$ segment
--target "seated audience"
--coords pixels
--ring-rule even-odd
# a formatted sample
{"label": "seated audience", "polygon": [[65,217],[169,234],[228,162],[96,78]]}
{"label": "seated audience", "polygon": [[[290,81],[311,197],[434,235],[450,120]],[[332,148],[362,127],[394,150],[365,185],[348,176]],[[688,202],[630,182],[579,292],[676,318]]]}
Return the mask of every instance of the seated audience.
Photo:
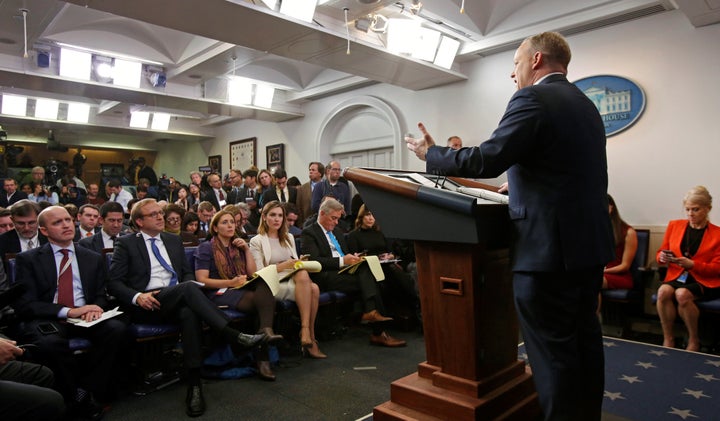
{"label": "seated audience", "polygon": [[198,235],[200,240],[204,240],[208,236],[210,223],[212,218],[215,213],[214,205],[207,201],[203,201],[198,204],[197,214],[199,218],[199,230]]}
{"label": "seated audience", "polygon": [[380,322],[392,320],[392,318],[383,316],[384,306],[376,281],[367,264],[360,265],[353,275],[348,272],[338,273],[342,267],[359,263],[362,259],[357,253],[351,254],[345,241],[343,232],[337,228],[338,222],[342,216],[344,208],[342,204],[333,198],[327,198],[320,206],[317,222],[304,229],[302,235],[302,252],[309,255],[309,259],[319,261],[322,265],[322,272],[312,273],[311,277],[318,285],[321,291],[339,291],[351,294],[359,294],[363,311],[361,322],[373,324],[373,332],[370,338],[372,344],[392,347],[405,346],[406,342],[389,336],[382,328]]}
{"label": "seated audience", "polygon": [[19,201],[27,198],[27,194],[23,193],[22,191],[18,191],[17,187],[17,183],[15,179],[11,178],[5,178],[3,184],[5,193],[0,193],[0,207],[6,208],[15,203]]}
{"label": "seated audience", "polygon": [[108,182],[108,188],[111,195],[109,198],[109,201],[114,201],[119,203],[123,206],[125,213],[129,213],[128,202],[133,199],[132,194],[122,188],[121,181],[114,179]]}
{"label": "seated audience", "polygon": [[14,227],[11,215],[11,211],[8,209],[0,209],[0,235],[6,232],[14,229]]}
{"label": "seated audience", "polygon": [[198,234],[199,226],[199,219],[197,214],[193,212],[187,212],[183,218],[181,226],[181,237],[184,244],[191,246],[197,246],[199,242]]}
{"label": "seated audience", "polygon": [[182,208],[186,211],[190,210],[191,204],[188,197],[189,196],[188,187],[183,185],[179,185],[177,191],[177,195],[178,199],[174,203]]}
{"label": "seated audience", "polygon": [[720,227],[710,223],[708,215],[712,207],[712,198],[705,186],[696,186],[687,193],[683,200],[684,209],[687,216],[686,220],[674,220],[669,223],[660,249],[657,254],[657,261],[661,264],[667,264],[667,272],[664,282],[658,289],[656,304],[663,331],[663,347],[675,347],[673,329],[674,322],[677,315],[683,320],[688,331],[688,341],[686,349],[692,351],[700,351],[700,342],[698,328],[699,310],[695,304],[695,300],[708,300],[720,297]]}
{"label": "seated audience", "polygon": [[62,395],[51,389],[54,383],[54,376],[52,371],[47,367],[29,362],[15,360],[24,356],[24,349],[17,346],[16,342],[0,335],[0,418],[6,421],[18,421],[39,420],[48,421],[59,420],[64,412],[64,405]]}
{"label": "seated audience", "polygon": [[93,236],[101,230],[99,223],[100,212],[97,206],[89,204],[85,204],[80,207],[78,211],[77,220],[78,223],[75,229],[75,234],[74,241],[79,241],[80,239]]}
{"label": "seated audience", "polygon": [[[350,251],[356,253],[365,253],[369,255],[376,255],[382,261],[395,260],[396,256],[391,252],[386,238],[380,229],[371,211],[363,204],[359,209],[355,224],[355,229],[348,234],[347,242]],[[417,290],[413,278],[407,273],[402,268],[397,262],[388,262],[381,265],[385,278],[381,285],[387,301],[395,304],[402,303],[404,308],[395,309],[414,316],[419,306],[419,300],[417,296]]]}
{"label": "seated audience", "polygon": [[236,223],[236,230],[241,238],[247,239],[251,236],[257,234],[257,229],[250,221],[251,213],[252,213],[248,204],[244,202],[238,202],[235,206],[239,213],[235,215]]}
{"label": "seated audience", "polygon": [[287,187],[287,174],[285,170],[278,168],[273,176],[273,183],[271,187],[264,192],[261,201],[264,203],[268,203],[272,201],[279,201],[282,203],[295,203],[297,198],[297,189]]}
{"label": "seated audience", "polygon": [[267,342],[281,340],[282,336],[275,334],[272,329],[275,307],[275,303],[271,290],[260,277],[248,284],[248,277],[256,272],[256,265],[247,242],[236,235],[234,217],[230,212],[222,210],[213,216],[210,227],[211,239],[199,245],[195,255],[195,276],[197,281],[202,283],[208,297],[219,306],[226,306],[242,312],[258,312],[260,332],[266,339],[257,354],[258,373],[262,379],[271,381],[276,380],[270,366]]}
{"label": "seated audience", "polygon": [[201,195],[201,191],[199,185],[193,183],[191,184],[190,184],[188,188],[189,194],[187,198],[190,207],[191,206],[196,205],[200,203],[202,200]]}
{"label": "seated audience", "polygon": [[40,212],[40,205],[25,199],[14,204],[10,210],[14,228],[0,235],[0,259],[5,260],[8,254],[15,254],[35,248],[46,243],[47,239],[43,234],[38,231],[37,219]]}
{"label": "seated audience", "polygon": [[603,289],[630,289],[634,286],[630,268],[635,256],[637,249],[637,235],[634,229],[630,226],[620,217],[619,212],[613,198],[608,194],[610,220],[611,218],[616,248],[616,258],[607,264],[604,270]]}
{"label": "seated audience", "polygon": [[[89,327],[79,327],[65,321],[73,317],[89,322],[99,319],[108,307],[105,291],[107,265],[102,255],[81,247],[74,247],[74,224],[67,210],[59,206],[52,206],[42,211],[38,217],[39,230],[49,239],[47,245],[16,255],[16,278],[25,288],[23,295],[14,305],[22,321],[19,330],[22,340],[37,346],[35,356],[54,371],[58,388],[75,415],[92,419],[100,419],[104,410],[95,398],[106,401],[111,397],[120,372],[115,369],[118,357],[123,355],[126,326],[119,318],[112,318]],[[73,355],[68,344],[70,337],[82,337],[90,340],[93,344],[87,363],[81,364]]]}
{"label": "seated audience", "polygon": [[[291,272],[299,258],[297,254],[294,237],[287,232],[287,224],[283,204],[278,201],[271,201],[266,204],[261,213],[261,223],[258,229],[258,233],[250,242],[250,249],[258,270],[269,265],[275,265],[281,278]],[[299,270],[293,274],[289,280],[281,283],[278,291],[275,296],[276,300],[290,300],[296,302],[300,315],[301,323],[300,338],[302,348],[313,358],[327,358],[321,351],[315,338],[315,324],[319,303],[319,287],[311,280],[307,270]]]}
{"label": "seated audience", "polygon": [[96,183],[91,183],[87,185],[88,189],[86,199],[86,203],[95,205],[99,207],[106,202],[106,198],[103,198],[100,193],[99,185]]}
{"label": "seated audience", "polygon": [[230,327],[227,318],[194,282],[194,275],[190,269],[180,237],[163,232],[164,226],[163,210],[154,199],[145,199],[134,205],[131,216],[134,224],[141,232],[118,238],[110,266],[108,292],[115,296],[133,323],[177,323],[181,325],[184,366],[187,372],[186,414],[192,417],[203,415],[206,407],[201,384],[203,322],[227,342],[250,347],[263,339],[265,335],[246,335]]}
{"label": "seated audience", "polygon": [[130,228],[124,224],[123,209],[119,203],[115,202],[107,202],[100,207],[100,222],[102,226],[101,231],[90,237],[82,238],[78,243],[79,245],[101,253],[106,249],[113,249],[116,242],[119,236],[130,233]]}
{"label": "seated audience", "polygon": [[299,216],[299,212],[297,207],[291,203],[284,204],[286,215],[286,219],[288,227],[288,232],[294,236],[299,237],[302,233],[302,229],[296,226]]}
{"label": "seated audience", "polygon": [[35,202],[39,202],[46,201],[54,205],[58,204],[59,200],[58,193],[51,191],[41,184],[36,184],[32,187],[33,191],[28,195],[28,199]]}
{"label": "seated audience", "polygon": [[264,194],[269,191],[274,190],[272,175],[268,169],[263,169],[258,172],[257,179],[258,183],[257,184],[258,202],[257,207],[258,216],[264,204]]}
{"label": "seated audience", "polygon": [[170,233],[178,235],[182,234],[181,233],[181,226],[182,220],[185,214],[185,210],[177,204],[172,203],[165,206],[164,209],[165,228],[164,231]]}

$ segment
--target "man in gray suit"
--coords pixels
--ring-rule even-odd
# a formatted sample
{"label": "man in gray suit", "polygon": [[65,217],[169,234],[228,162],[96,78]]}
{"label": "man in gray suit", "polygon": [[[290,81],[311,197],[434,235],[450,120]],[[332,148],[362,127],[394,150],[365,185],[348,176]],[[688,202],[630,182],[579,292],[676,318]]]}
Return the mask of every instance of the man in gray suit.
{"label": "man in gray suit", "polygon": [[600,420],[604,380],[604,362],[601,329],[595,312],[605,264],[614,258],[613,239],[608,212],[607,187],[608,183],[604,126],[596,107],[566,76],[571,54],[567,41],[558,33],[543,33],[524,40],[515,53],[512,77],[518,87],[492,137],[477,147],[454,149],[437,146],[422,124],[418,125],[423,134],[421,139],[406,138],[407,145],[419,158],[427,161],[427,171],[436,174],[487,178],[496,177],[507,171],[510,190],[509,211],[515,230],[512,262],[515,302],[542,409],[547,420]]}

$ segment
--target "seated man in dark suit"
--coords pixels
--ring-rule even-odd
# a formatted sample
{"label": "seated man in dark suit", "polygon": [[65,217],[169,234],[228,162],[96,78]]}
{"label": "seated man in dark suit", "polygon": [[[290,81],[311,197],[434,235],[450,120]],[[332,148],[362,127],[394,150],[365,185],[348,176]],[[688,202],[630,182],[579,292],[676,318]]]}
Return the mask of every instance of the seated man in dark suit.
{"label": "seated man in dark suit", "polygon": [[180,236],[163,232],[165,226],[162,209],[154,199],[145,199],[133,205],[131,219],[140,230],[137,234],[124,236],[117,240],[109,272],[109,292],[119,300],[134,323],[181,323],[184,363],[188,373],[188,387],[186,401],[186,412],[190,417],[204,414],[205,406],[200,379],[200,372],[202,365],[202,321],[229,343],[237,343],[249,347],[264,339],[265,335],[245,335],[229,327],[227,318],[207,297],[194,282],[194,275],[186,258]]}
{"label": "seated man in dark suit", "polygon": [[14,254],[32,249],[46,243],[47,239],[43,234],[38,232],[38,215],[40,212],[40,206],[36,203],[26,199],[15,203],[11,208],[11,217],[15,228],[0,235],[0,259],[6,260],[6,254]]}
{"label": "seated man in dark suit", "polygon": [[297,197],[297,188],[288,188],[287,183],[287,174],[285,170],[281,169],[277,169],[273,175],[274,183],[273,188],[270,189],[263,193],[263,198],[262,203],[268,203],[272,201],[278,201],[282,203],[296,203]]}
{"label": "seated man in dark suit", "polygon": [[206,191],[203,197],[203,201],[207,201],[211,203],[216,211],[218,211],[227,204],[227,195],[222,187],[222,181],[220,175],[216,174],[211,174],[207,176],[207,181],[211,188]]}
{"label": "seated man in dark suit", "polygon": [[90,237],[99,232],[102,229],[98,225],[100,213],[97,206],[90,204],[85,204],[79,208],[77,217],[78,223],[76,227],[74,241],[77,242],[83,238]]}
{"label": "seated man in dark suit", "polygon": [[[66,209],[59,206],[52,206],[39,213],[38,220],[39,228],[48,238],[50,244],[16,255],[16,280],[27,289],[14,305],[21,318],[20,333],[22,339],[37,346],[36,356],[53,370],[56,376],[56,385],[77,415],[97,419],[101,419],[103,409],[95,400],[94,395],[102,399],[108,399],[112,393],[112,384],[117,381],[114,371],[116,356],[120,356],[126,342],[126,325],[117,318],[111,318],[89,327],[80,327],[64,322],[73,317],[90,322],[101,318],[107,305],[105,292],[106,263],[100,254],[73,245],[74,223]],[[88,363],[80,366],[70,350],[68,340],[72,337],[85,337],[94,344],[88,355]]]}
{"label": "seated man in dark suit", "polygon": [[336,228],[339,221],[343,214],[343,204],[332,198],[327,198],[320,206],[317,223],[305,228],[302,233],[302,253],[310,255],[310,260],[318,260],[322,265],[322,271],[311,275],[312,280],[317,283],[321,291],[339,291],[349,293],[355,293],[360,292],[364,313],[361,318],[363,323],[373,323],[373,333],[370,340],[373,344],[391,347],[405,346],[406,342],[389,336],[377,323],[392,320],[382,315],[383,303],[376,281],[366,263],[360,266],[354,274],[337,272],[341,267],[354,264],[362,259],[356,254],[350,254],[342,231]]}
{"label": "seated man in dark suit", "polygon": [[88,248],[102,254],[104,249],[112,249],[118,237],[130,232],[130,228],[124,225],[123,210],[122,205],[116,202],[105,202],[100,209],[100,221],[102,228],[99,232],[92,236],[81,239],[78,244],[84,247]]}

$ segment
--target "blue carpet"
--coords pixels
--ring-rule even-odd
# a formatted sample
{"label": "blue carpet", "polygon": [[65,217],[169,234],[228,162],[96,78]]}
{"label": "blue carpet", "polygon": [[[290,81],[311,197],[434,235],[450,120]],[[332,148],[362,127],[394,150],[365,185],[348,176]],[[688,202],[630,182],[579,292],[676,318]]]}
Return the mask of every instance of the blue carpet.
{"label": "blue carpet", "polygon": [[[603,412],[636,421],[689,420],[720,420],[720,357],[712,355],[667,348],[608,337],[604,337],[605,361],[605,388],[603,406]],[[522,343],[519,348],[519,359],[524,360],[528,359]]]}

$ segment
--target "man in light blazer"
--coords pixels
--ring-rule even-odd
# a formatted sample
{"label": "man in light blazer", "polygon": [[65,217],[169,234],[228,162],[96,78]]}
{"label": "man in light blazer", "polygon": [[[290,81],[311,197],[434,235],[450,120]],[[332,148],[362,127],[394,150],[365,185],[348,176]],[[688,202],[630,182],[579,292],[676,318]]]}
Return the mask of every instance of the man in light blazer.
{"label": "man in light blazer", "polygon": [[[25,286],[25,292],[14,306],[21,318],[20,333],[22,340],[37,345],[37,352],[32,353],[55,372],[57,389],[63,394],[70,409],[75,415],[95,419],[102,418],[103,408],[95,399],[107,400],[113,395],[112,385],[118,382],[119,370],[114,369],[126,343],[126,324],[118,318],[111,318],[89,327],[78,327],[66,322],[68,318],[77,318],[90,322],[99,319],[108,308],[105,291],[107,268],[106,262],[100,254],[74,245],[74,222],[65,208],[58,206],[51,206],[40,213],[38,219],[40,229],[48,238],[49,244],[16,255],[16,281]],[[71,337],[83,337],[93,342],[88,354],[87,363],[81,365],[71,352],[68,342]],[[70,304],[60,297],[63,292],[61,272],[71,272],[70,282],[71,294]],[[67,253],[70,260],[63,258],[63,253]]]}
{"label": "man in light blazer", "polygon": [[455,149],[437,146],[423,125],[419,124],[423,139],[406,138],[408,148],[427,163],[427,171],[435,174],[485,178],[497,177],[507,170],[509,189],[509,213],[514,226],[514,238],[512,263],[515,303],[542,409],[547,420],[600,420],[603,396],[604,372],[603,346],[600,325],[595,312],[605,264],[614,258],[613,237],[608,212],[607,187],[608,183],[604,126],[597,109],[584,93],[566,79],[570,48],[563,37],[556,33],[543,33],[524,40],[515,53],[512,77],[518,87],[493,135],[478,147]]}
{"label": "man in light blazer", "polygon": [[228,326],[229,320],[207,297],[194,282],[195,278],[185,254],[181,238],[176,235],[163,232],[164,228],[163,210],[154,199],[143,199],[132,207],[131,218],[140,231],[133,235],[127,235],[117,240],[109,270],[109,292],[117,298],[134,323],[180,323],[182,332],[184,365],[188,373],[188,387],[186,399],[186,413],[193,417],[202,415],[206,408],[200,380],[200,370],[202,366],[202,321],[229,343],[237,343],[244,346],[251,346],[264,339],[264,335],[245,335]]}

